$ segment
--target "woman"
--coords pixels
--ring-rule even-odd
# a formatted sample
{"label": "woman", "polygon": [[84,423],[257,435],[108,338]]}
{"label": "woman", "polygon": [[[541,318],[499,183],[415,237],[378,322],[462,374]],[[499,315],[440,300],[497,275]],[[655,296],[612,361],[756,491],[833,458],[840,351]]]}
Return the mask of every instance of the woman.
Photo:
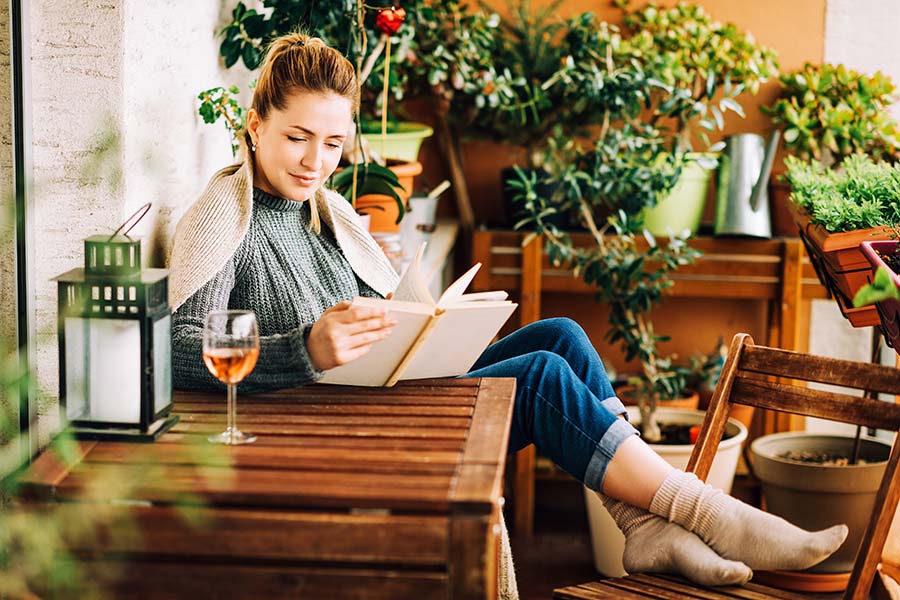
{"label": "woman", "polygon": [[[171,303],[175,311],[173,337],[175,384],[179,388],[218,389],[220,385],[206,370],[200,358],[203,319],[210,310],[229,308],[252,309],[257,313],[262,341],[261,357],[254,371],[242,385],[251,390],[312,384],[326,370],[359,357],[390,333],[393,322],[381,311],[351,307],[349,300],[358,295],[385,297],[395,288],[397,277],[377,245],[361,227],[347,200],[322,187],[336,168],[359,101],[353,65],[318,39],[296,34],[275,39],[262,66],[247,121],[245,161],[216,173],[203,195],[178,223],[171,263]],[[568,319],[550,319],[525,327],[487,348],[468,375],[475,377],[514,377],[518,380],[509,449],[512,453],[533,442],[539,450],[600,495],[626,537],[624,564],[629,572],[678,572],[701,584],[725,585],[747,582],[754,569],[803,569],[818,563],[839,547],[848,532],[843,524],[813,534],[742,503],[702,483],[694,475],[675,470],[643,443],[623,417],[624,408],[613,392],[600,359],[581,328]]]}

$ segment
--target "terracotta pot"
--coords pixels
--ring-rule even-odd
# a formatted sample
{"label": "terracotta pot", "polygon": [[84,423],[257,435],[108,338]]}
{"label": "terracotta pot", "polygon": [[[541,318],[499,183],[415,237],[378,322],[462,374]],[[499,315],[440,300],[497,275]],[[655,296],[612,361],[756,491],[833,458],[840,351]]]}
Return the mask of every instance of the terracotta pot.
{"label": "terracotta pot", "polygon": [[399,217],[399,208],[395,199],[389,195],[368,194],[357,198],[356,209],[360,214],[369,216],[369,232],[376,232],[393,233],[399,232],[400,224],[397,222]]}
{"label": "terracotta pot", "polygon": [[889,227],[880,227],[830,234],[820,226],[811,224],[809,215],[801,211],[791,202],[789,208],[805,245],[811,262],[821,282],[834,297],[842,313],[854,327],[865,327],[879,324],[876,307],[870,306],[856,309],[852,307],[852,299],[858,289],[869,281],[871,268],[859,246],[862,241],[889,240],[893,234]]}
{"label": "terracotta pot", "polygon": [[791,189],[789,182],[779,180],[783,173],[773,173],[769,182],[769,193],[773,236],[792,237],[796,238],[798,235],[798,229],[789,209]]}
{"label": "terracotta pot", "polygon": [[[395,199],[391,196],[375,194],[370,194],[357,197],[356,211],[370,216],[369,230],[373,232],[390,233],[398,233],[400,228],[399,217],[399,208]],[[397,192],[405,205],[412,193],[415,177],[421,173],[423,168],[420,162],[387,161],[388,168],[396,174],[403,189]]]}

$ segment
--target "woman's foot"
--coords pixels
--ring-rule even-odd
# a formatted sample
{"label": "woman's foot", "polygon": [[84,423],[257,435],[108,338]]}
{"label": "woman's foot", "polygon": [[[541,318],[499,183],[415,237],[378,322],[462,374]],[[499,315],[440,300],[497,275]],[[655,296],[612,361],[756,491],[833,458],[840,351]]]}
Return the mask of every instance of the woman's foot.
{"label": "woman's foot", "polygon": [[795,526],[781,518],[748,505],[701,481],[692,473],[673,471],[662,484],[650,504],[650,511],[695,533],[722,557],[742,562],[755,570],[802,570],[819,563],[837,550],[847,537],[847,525],[839,525],[817,532],[809,532]]}
{"label": "woman's foot", "polygon": [[630,573],[672,573],[679,574],[699,584],[708,586],[739,585],[747,582],[752,576],[752,570],[743,563],[724,559],[718,555],[698,537],[679,526],[637,507],[602,496],[604,504],[626,538],[623,562],[625,570]]}

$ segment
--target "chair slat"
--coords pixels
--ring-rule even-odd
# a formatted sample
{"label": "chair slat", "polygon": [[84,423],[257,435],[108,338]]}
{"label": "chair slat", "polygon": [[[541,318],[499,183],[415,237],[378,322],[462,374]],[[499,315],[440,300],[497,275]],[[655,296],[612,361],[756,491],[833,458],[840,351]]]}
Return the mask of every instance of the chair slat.
{"label": "chair slat", "polygon": [[900,405],[844,394],[754,379],[738,374],[734,380],[730,401],[763,408],[821,418],[879,429],[897,431],[900,427]]}
{"label": "chair slat", "polygon": [[900,395],[900,373],[896,368],[811,355],[771,348],[747,345],[742,352],[739,368],[742,371],[749,371],[806,381],[831,384],[856,389],[867,389],[874,392]]}

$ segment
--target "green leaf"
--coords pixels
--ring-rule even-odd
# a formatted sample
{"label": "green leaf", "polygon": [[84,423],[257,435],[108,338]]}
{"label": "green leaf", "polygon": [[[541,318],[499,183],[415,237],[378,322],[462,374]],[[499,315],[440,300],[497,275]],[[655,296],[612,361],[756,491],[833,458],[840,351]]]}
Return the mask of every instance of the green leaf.
{"label": "green leaf", "polygon": [[244,45],[241,55],[245,66],[250,70],[255,70],[259,65],[261,59],[261,55],[250,43]]}
{"label": "green leaf", "polygon": [[[248,11],[248,15],[242,20],[241,24],[246,32],[251,38],[258,39],[264,37],[267,32],[267,24],[265,19],[265,15],[258,14],[253,11]],[[249,15],[250,12],[254,14]]]}
{"label": "green leaf", "polygon": [[861,287],[853,298],[853,305],[857,308],[873,304],[884,300],[891,299],[900,300],[900,291],[892,278],[889,270],[883,266],[879,266],[872,282]]}

